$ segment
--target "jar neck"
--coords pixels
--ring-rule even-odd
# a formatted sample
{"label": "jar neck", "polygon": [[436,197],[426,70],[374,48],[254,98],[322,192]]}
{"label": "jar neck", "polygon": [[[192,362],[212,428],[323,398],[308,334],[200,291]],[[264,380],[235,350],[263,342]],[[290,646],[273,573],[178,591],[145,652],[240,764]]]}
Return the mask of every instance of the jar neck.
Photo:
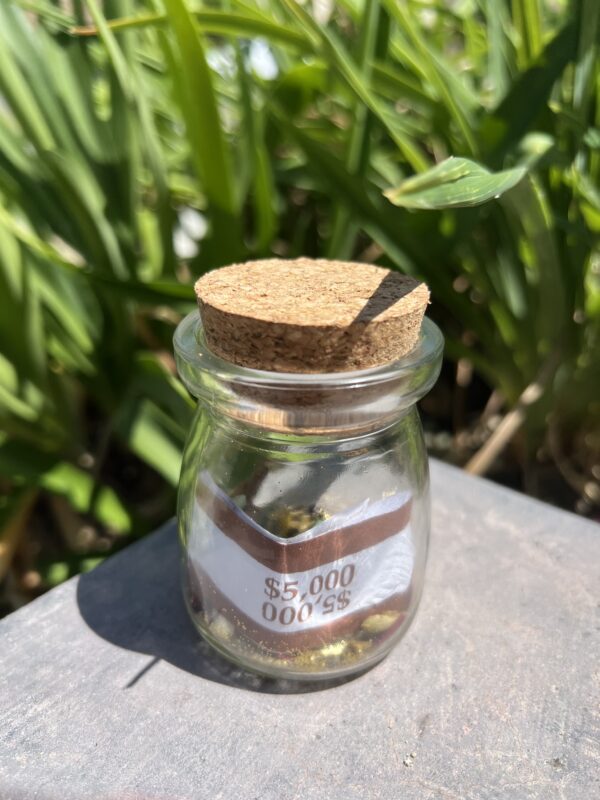
{"label": "jar neck", "polygon": [[418,419],[416,404],[407,407],[388,418],[377,417],[368,424],[359,426],[343,424],[329,427],[322,426],[310,428],[297,425],[293,427],[288,426],[266,425],[248,421],[226,412],[223,408],[216,406],[209,406],[201,400],[198,405],[198,416],[210,415],[211,424],[233,438],[252,441],[254,447],[259,442],[268,442],[268,448],[279,446],[297,453],[307,452],[313,454],[322,446],[324,452],[329,452],[333,444],[338,449],[355,449],[369,446],[376,440],[385,435],[391,430],[401,425],[408,419]]}
{"label": "jar neck", "polygon": [[418,343],[411,353],[397,361],[380,367],[360,371],[319,374],[274,373],[240,367],[215,356],[206,345],[198,312],[193,312],[178,325],[174,340],[176,360],[180,376],[188,388],[211,413],[245,429],[249,427],[266,435],[351,438],[387,428],[399,420],[433,385],[439,373],[444,339],[435,324],[425,318]]}

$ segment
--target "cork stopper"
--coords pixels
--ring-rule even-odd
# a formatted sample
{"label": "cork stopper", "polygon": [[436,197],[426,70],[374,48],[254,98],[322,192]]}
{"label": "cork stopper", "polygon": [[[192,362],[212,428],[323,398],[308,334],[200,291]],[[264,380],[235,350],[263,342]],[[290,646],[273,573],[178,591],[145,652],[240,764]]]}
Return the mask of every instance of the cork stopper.
{"label": "cork stopper", "polygon": [[236,264],[208,273],[197,281],[195,288],[208,346],[217,355],[233,363],[251,368],[278,372],[315,373],[359,370],[389,363],[407,354],[416,344],[425,310],[429,300],[429,291],[426,285],[412,278],[384,268],[360,263],[299,258],[294,260],[272,259]]}

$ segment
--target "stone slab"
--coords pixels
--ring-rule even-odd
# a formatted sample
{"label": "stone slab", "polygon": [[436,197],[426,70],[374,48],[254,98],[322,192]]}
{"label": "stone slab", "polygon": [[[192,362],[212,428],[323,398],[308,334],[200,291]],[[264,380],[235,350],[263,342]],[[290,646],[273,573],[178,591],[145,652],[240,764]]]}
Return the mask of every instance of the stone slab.
{"label": "stone slab", "polygon": [[592,800],[600,797],[600,527],[449,467],[433,463],[433,533],[426,588],[414,625],[390,657],[360,678],[326,689],[265,680],[244,674],[212,654],[188,621],[180,592],[178,547],[173,523],[111,559],[91,573],[63,585],[0,622],[0,800],[372,800]]}

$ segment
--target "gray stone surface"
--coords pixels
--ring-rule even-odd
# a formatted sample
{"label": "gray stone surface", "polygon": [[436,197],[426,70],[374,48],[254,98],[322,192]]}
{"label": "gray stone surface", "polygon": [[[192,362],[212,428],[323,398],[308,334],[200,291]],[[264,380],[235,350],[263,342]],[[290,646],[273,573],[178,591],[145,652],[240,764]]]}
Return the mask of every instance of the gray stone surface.
{"label": "gray stone surface", "polygon": [[192,800],[291,800],[302,798],[321,800],[496,800],[591,800],[600,797],[599,639],[600,527],[437,464],[433,467],[433,534],[426,592],[414,625],[394,653],[371,672],[335,688],[298,693],[293,684],[279,684],[244,675],[210,654],[186,618],[179,590],[177,541],[173,524],[133,547],[85,577],[71,581],[0,623],[0,800]]}

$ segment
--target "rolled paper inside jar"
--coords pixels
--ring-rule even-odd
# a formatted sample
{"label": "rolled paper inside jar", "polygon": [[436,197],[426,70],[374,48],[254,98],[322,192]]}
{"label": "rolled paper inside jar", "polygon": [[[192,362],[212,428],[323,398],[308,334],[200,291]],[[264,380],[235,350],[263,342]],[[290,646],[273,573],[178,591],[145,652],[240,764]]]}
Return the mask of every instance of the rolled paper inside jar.
{"label": "rolled paper inside jar", "polygon": [[[259,640],[274,654],[281,658],[295,656],[307,649],[313,651],[333,641],[367,641],[375,635],[392,632],[403,620],[409,605],[414,552],[410,529],[411,499],[409,492],[402,490],[374,500],[367,499],[343,511],[330,515],[290,538],[283,538],[264,527],[222,491],[206,471],[200,475],[188,549],[190,577],[196,587],[196,604],[218,606],[220,616]],[[211,547],[204,546],[208,530]]]}

